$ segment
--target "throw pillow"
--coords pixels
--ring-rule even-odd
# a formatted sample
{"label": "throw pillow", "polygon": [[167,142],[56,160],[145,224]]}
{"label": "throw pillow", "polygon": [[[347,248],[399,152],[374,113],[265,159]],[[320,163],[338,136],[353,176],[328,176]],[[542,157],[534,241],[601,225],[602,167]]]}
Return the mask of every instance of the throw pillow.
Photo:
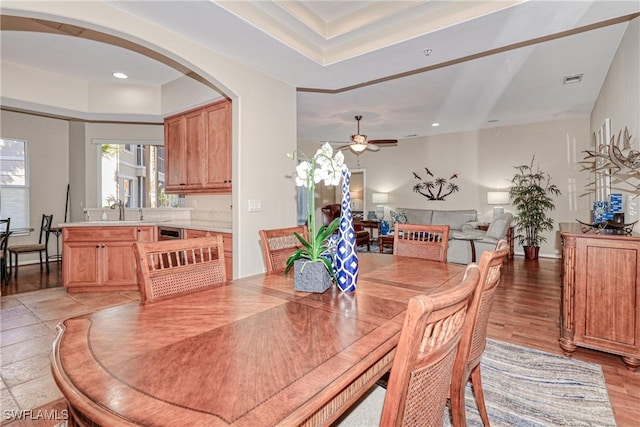
{"label": "throw pillow", "polygon": [[394,223],[403,223],[403,224],[408,222],[406,215],[402,212],[399,213],[392,210],[390,212],[392,219]]}

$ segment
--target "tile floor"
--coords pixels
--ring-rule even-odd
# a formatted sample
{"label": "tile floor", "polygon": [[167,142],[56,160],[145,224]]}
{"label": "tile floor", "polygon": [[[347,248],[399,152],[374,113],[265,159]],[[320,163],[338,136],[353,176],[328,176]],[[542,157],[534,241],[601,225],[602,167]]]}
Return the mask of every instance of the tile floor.
{"label": "tile floor", "polygon": [[1,327],[0,344],[1,406],[4,420],[8,411],[32,409],[62,397],[53,380],[50,367],[50,356],[52,342],[56,334],[56,325],[64,319],[139,300],[139,292],[68,294],[65,288],[54,288],[2,296],[0,308],[0,323]]}

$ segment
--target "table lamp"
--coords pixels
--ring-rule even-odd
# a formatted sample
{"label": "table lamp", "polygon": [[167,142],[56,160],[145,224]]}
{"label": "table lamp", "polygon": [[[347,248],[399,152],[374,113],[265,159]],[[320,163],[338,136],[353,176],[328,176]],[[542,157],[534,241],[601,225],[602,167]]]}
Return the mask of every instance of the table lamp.
{"label": "table lamp", "polygon": [[384,204],[388,203],[388,193],[372,193],[372,202],[377,205],[376,210],[376,216],[379,221],[382,221],[384,218]]}
{"label": "table lamp", "polygon": [[[491,192],[487,192],[487,204],[492,205],[502,205],[509,204],[510,200],[509,196],[509,192],[499,191]],[[504,206],[494,206],[493,209],[493,221],[500,215],[504,213]]]}

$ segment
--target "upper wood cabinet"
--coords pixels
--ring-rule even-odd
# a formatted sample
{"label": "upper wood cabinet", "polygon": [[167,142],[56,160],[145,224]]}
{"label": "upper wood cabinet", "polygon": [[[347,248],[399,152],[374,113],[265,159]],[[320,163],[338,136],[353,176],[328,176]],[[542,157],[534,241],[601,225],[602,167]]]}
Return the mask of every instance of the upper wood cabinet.
{"label": "upper wood cabinet", "polygon": [[231,101],[226,99],[212,104],[169,117],[165,119],[165,180],[167,193],[225,193],[230,194],[231,188]]}

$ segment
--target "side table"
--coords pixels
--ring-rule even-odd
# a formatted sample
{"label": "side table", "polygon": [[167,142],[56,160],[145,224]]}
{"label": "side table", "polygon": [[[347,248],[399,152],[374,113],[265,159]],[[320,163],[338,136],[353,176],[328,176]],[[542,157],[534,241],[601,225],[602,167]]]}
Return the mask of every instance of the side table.
{"label": "side table", "polygon": [[[360,223],[362,224],[363,228],[367,228],[370,229],[370,237],[372,242],[376,240],[380,234],[380,221],[376,220],[361,220]],[[377,230],[377,234],[375,235],[374,236],[373,229]]]}
{"label": "side table", "polygon": [[[509,246],[509,250],[508,259],[512,260],[513,258],[514,260],[514,226],[510,226],[507,232],[506,238]],[[478,224],[478,229],[485,231],[487,231],[490,225],[489,223],[480,223],[482,224]]]}
{"label": "side table", "polygon": [[383,235],[385,236],[380,236],[378,239],[379,249],[379,253],[383,253],[383,249],[385,246],[390,247],[393,249],[394,241],[394,236],[392,235]]}

